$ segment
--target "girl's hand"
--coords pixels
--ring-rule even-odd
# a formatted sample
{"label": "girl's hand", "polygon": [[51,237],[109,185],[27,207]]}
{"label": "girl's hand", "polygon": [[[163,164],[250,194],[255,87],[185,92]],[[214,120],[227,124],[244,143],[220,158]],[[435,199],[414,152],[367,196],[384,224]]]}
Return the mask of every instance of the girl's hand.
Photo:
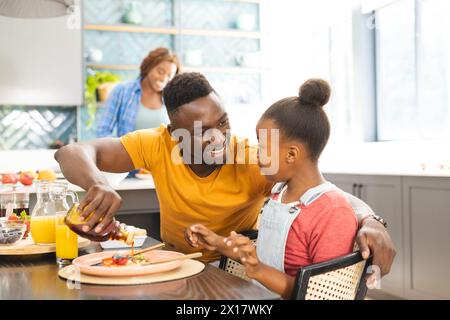
{"label": "girl's hand", "polygon": [[245,267],[246,273],[248,277],[254,279],[258,279],[261,274],[262,270],[262,265],[259,260],[256,253],[256,247],[252,242],[246,245],[242,245],[238,247],[238,251],[241,262]]}
{"label": "girl's hand", "polygon": [[245,267],[247,276],[252,279],[256,279],[260,276],[262,269],[262,265],[257,257],[256,248],[253,242],[249,238],[239,234],[233,231],[228,238],[224,239],[224,241],[228,247],[234,247],[233,252],[237,253],[242,263]]}
{"label": "girl's hand", "polygon": [[208,250],[213,251],[217,250],[217,248],[222,238],[212,231],[203,225],[199,224],[196,224],[189,227],[185,230],[185,238],[188,243],[193,247],[197,247],[201,246]]}

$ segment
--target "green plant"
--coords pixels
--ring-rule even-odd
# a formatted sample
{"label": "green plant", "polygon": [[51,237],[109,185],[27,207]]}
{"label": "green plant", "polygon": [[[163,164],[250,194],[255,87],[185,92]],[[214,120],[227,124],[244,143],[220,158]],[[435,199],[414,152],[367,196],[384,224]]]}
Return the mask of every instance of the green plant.
{"label": "green plant", "polygon": [[95,71],[86,78],[85,91],[85,102],[88,112],[89,117],[86,124],[86,128],[89,129],[91,128],[94,122],[97,108],[97,89],[101,84],[106,83],[112,83],[119,82],[121,79],[119,75],[108,72]]}

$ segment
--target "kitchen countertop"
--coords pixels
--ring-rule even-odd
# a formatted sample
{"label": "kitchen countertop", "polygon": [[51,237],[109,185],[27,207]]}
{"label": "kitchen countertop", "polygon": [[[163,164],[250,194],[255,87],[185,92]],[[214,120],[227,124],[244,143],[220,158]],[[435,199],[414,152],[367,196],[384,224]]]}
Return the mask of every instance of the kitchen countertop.
{"label": "kitchen countertop", "polygon": [[[326,174],[359,175],[395,176],[408,176],[431,177],[450,177],[450,173],[442,172],[423,172],[409,171],[404,168],[403,171],[397,170],[389,170],[386,168],[382,170],[376,166],[370,167],[370,170],[366,168],[358,168],[357,164],[352,165],[346,165],[331,167],[320,165],[322,173]],[[144,190],[155,190],[154,181],[151,179],[147,180],[143,180],[136,178],[126,178],[113,187],[117,191]],[[69,183],[69,190],[76,192],[85,192],[82,188],[73,184]],[[35,193],[35,186],[23,187],[20,183],[17,186],[32,194]],[[0,185],[0,190],[11,189],[6,186]],[[68,181],[64,179],[58,179],[58,181]]]}
{"label": "kitchen countertop", "polygon": [[[154,183],[152,179],[147,180],[143,180],[136,178],[126,178],[116,185],[112,185],[116,191],[135,190],[148,190],[155,189],[155,187]],[[69,183],[69,188],[71,191],[80,192],[84,191],[83,189],[73,184]]]}
{"label": "kitchen countertop", "polygon": [[[116,191],[139,190],[152,190],[156,188],[152,179],[147,180],[143,180],[135,178],[126,178],[116,185],[113,186]],[[35,185],[29,186],[22,186],[19,182],[16,186],[21,189],[31,194],[36,192]],[[70,191],[79,192],[84,192],[84,190],[78,186],[68,182]],[[0,185],[0,190],[9,190],[11,189],[10,185]],[[59,179],[56,181],[68,181],[63,179]]]}
{"label": "kitchen countertop", "polygon": [[[330,141],[320,159],[320,167],[323,173],[344,174],[379,175],[438,177],[450,177],[450,150],[448,141],[428,142],[387,142],[365,143],[337,143]],[[59,170],[59,166],[53,157],[55,150],[42,150],[22,151],[0,151],[0,172],[12,172],[47,169]],[[127,179],[115,187],[119,190],[129,190],[154,189],[154,184],[144,180],[140,181]],[[78,187],[72,186],[75,191],[82,191]]]}
{"label": "kitchen countertop", "polygon": [[369,166],[371,165],[364,165],[362,166],[350,161],[348,163],[339,165],[321,165],[321,172],[325,174],[362,175],[387,176],[404,176],[427,177],[437,177],[450,178],[450,169],[444,170],[437,166],[434,168],[426,168],[422,169],[422,166],[418,165],[419,169],[412,168],[408,168],[408,166],[403,166],[399,165],[398,167],[377,165]]}
{"label": "kitchen countertop", "polygon": [[406,142],[384,142],[339,144],[330,142],[324,151],[320,159],[319,166],[323,173],[344,174],[377,175],[404,176],[433,177],[450,177],[450,150],[448,141],[423,141],[419,142],[411,141]]}

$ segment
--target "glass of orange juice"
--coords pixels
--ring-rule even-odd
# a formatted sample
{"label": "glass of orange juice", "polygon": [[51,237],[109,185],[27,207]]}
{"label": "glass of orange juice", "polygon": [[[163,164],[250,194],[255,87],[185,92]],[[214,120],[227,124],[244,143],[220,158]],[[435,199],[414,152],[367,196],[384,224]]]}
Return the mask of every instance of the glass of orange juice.
{"label": "glass of orange juice", "polygon": [[56,240],[56,260],[59,265],[67,265],[71,263],[78,255],[78,235],[75,233],[65,224],[63,215],[58,215],[56,218],[55,230]]}

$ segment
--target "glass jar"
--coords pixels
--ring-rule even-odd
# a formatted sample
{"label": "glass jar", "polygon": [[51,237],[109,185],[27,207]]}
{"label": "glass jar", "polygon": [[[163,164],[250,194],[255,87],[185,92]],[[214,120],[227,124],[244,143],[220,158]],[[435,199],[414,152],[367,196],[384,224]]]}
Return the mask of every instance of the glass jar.
{"label": "glass jar", "polygon": [[123,241],[129,245],[134,245],[134,232],[126,231],[126,226],[122,224],[118,221],[114,219],[112,223],[105,229],[99,234],[95,233],[95,235],[92,231],[84,232],[81,228],[88,222],[92,215],[92,213],[85,220],[80,220],[80,214],[78,210],[79,203],[74,203],[68,212],[65,218],[65,222],[68,227],[74,232],[83,237],[97,242],[101,242],[109,240],[119,240]]}
{"label": "glass jar", "polygon": [[47,181],[39,181],[36,185],[36,190],[37,202],[32,212],[31,217],[30,228],[32,237],[35,243],[42,244],[55,243],[55,231],[56,213],[55,204],[50,195],[50,183]]}
{"label": "glass jar", "polygon": [[30,215],[29,202],[29,193],[23,190],[16,190],[14,194],[14,200],[15,204],[14,211],[15,214],[20,217],[22,212],[25,211],[27,216]]}
{"label": "glass jar", "polygon": [[137,25],[142,23],[142,15],[138,4],[136,1],[132,1],[134,2],[129,3],[126,9],[122,18],[122,22],[128,24],[133,24]]}
{"label": "glass jar", "polygon": [[67,197],[69,196],[73,203],[78,203],[78,197],[76,193],[68,190],[68,183],[63,181],[57,181],[50,184],[50,198],[54,203],[56,215],[60,215],[65,216],[70,208],[67,202]]}
{"label": "glass jar", "polygon": [[15,206],[14,199],[14,192],[9,190],[5,190],[0,192],[0,217],[4,217],[8,216],[12,214]]}

